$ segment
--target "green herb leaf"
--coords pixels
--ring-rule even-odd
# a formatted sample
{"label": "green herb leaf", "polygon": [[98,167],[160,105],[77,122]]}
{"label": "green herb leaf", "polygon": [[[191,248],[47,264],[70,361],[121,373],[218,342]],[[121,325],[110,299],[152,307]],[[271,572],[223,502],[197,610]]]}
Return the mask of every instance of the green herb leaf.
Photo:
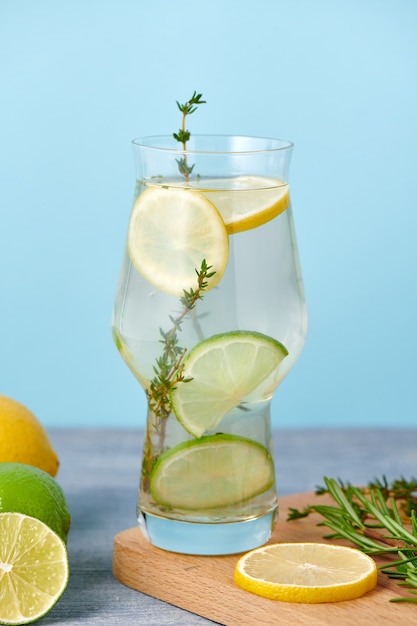
{"label": "green herb leaf", "polygon": [[[189,100],[183,104],[180,104],[177,100],[176,103],[178,108],[182,114],[182,125],[178,132],[172,134],[175,140],[182,144],[184,154],[187,148],[187,143],[192,135],[186,128],[186,117],[196,111],[199,105],[207,103],[202,98],[202,94],[198,94],[195,90]],[[188,180],[194,168],[194,164],[190,166],[187,162],[187,156],[186,154],[181,158],[176,160],[178,167],[180,173]]]}

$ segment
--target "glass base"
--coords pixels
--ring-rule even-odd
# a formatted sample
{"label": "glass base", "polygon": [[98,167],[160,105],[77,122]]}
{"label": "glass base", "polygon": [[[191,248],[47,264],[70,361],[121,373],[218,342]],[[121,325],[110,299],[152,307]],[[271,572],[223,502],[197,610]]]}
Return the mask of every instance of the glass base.
{"label": "glass base", "polygon": [[277,518],[277,512],[273,511],[261,517],[241,522],[221,523],[196,523],[179,521],[155,516],[151,514],[140,512],[138,520],[142,532],[151,544],[161,549],[185,554],[202,555],[223,555],[244,552],[263,545],[269,540]]}

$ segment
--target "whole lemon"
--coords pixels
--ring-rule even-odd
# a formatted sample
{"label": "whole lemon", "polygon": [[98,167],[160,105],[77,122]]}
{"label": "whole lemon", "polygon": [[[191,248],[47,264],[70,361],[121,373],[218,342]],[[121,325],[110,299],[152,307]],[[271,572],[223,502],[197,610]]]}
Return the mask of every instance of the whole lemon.
{"label": "whole lemon", "polygon": [[62,488],[56,480],[47,473],[33,466],[19,463],[0,462],[0,513],[19,513],[39,519],[58,535],[65,543],[70,527],[70,515],[66,499]]}
{"label": "whole lemon", "polygon": [[0,395],[0,462],[13,462],[22,463],[38,467],[54,477],[58,473],[59,461],[44,428],[37,418],[25,406],[10,398]]}

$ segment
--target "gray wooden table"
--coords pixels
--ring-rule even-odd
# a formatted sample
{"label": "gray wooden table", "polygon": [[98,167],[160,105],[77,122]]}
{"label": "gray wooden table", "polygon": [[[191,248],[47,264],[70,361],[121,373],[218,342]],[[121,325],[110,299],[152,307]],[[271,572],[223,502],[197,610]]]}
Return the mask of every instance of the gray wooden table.
{"label": "gray wooden table", "polygon": [[[59,429],[51,431],[51,438],[61,460],[61,467],[57,478],[65,490],[72,515],[72,525],[68,545],[71,568],[70,583],[63,597],[52,611],[41,622],[43,626],[55,624],[65,625],[104,626],[132,625],[161,626],[175,625],[188,626],[209,625],[210,621],[127,588],[116,581],[112,575],[112,556],[113,538],[119,532],[136,525],[135,510],[143,433],[138,430],[107,430]],[[356,484],[363,484],[374,478],[385,474],[388,479],[417,476],[417,429],[397,430],[326,430],[278,430],[274,434],[277,480],[281,495],[309,491],[323,483],[323,476],[338,477]]]}

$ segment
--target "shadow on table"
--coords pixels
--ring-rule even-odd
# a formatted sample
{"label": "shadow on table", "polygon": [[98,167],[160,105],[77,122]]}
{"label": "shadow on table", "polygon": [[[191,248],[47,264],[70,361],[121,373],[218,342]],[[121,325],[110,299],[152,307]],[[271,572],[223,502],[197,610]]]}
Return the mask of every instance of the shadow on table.
{"label": "shadow on table", "polygon": [[[73,571],[67,588],[64,594],[57,604],[47,616],[42,621],[42,625],[55,624],[73,623],[83,620],[97,616],[97,623],[105,624],[105,617],[114,605],[114,593],[111,589],[117,583],[113,579],[110,566],[109,571],[97,570],[79,570]],[[94,623],[91,618],[88,623]]]}

